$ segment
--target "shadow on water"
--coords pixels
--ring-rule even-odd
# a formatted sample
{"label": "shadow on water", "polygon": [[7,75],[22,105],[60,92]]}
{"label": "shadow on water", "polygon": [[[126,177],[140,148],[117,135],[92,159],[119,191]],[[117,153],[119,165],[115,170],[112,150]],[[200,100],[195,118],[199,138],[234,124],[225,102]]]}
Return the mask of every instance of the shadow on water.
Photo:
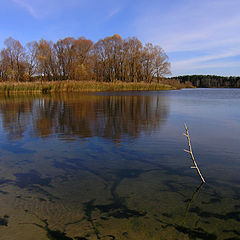
{"label": "shadow on water", "polygon": [[[36,214],[32,213],[29,213],[34,216],[43,223],[41,224],[32,223],[32,225],[34,225],[42,229],[46,232],[46,235],[49,240],[87,240],[87,238],[83,237],[79,237],[77,236],[73,238],[67,236],[65,230],[64,231],[54,230],[49,227],[48,221],[47,219],[43,219],[39,218]],[[25,210],[25,212],[28,212],[28,210]]]}
{"label": "shadow on water", "polygon": [[3,219],[1,216],[0,219],[0,226],[8,226],[8,222],[9,216],[8,215],[4,215]]}
{"label": "shadow on water", "polygon": [[46,186],[50,187],[51,178],[42,178],[40,173],[35,170],[30,170],[29,172],[25,173],[15,173],[14,175],[16,178],[15,184],[20,188],[25,188],[35,184],[42,186]]}
{"label": "shadow on water", "polygon": [[141,174],[146,172],[148,171],[143,171],[136,169],[122,169],[118,171],[116,175],[117,177],[113,183],[110,190],[112,199],[112,202],[109,204],[98,205],[94,205],[94,200],[92,200],[86,203],[84,208],[85,214],[90,222],[92,220],[91,216],[93,211],[97,209],[102,213],[106,213],[108,215],[103,218],[106,220],[110,217],[121,218],[119,219],[123,218],[127,219],[133,217],[138,217],[145,216],[147,212],[141,212],[131,209],[130,209],[125,205],[124,200],[123,198],[122,198],[118,195],[116,190],[119,185],[123,179],[128,178],[135,178],[139,176]]}
{"label": "shadow on water", "polygon": [[[195,190],[192,195],[190,199],[185,200],[184,202],[188,202],[187,206],[186,207],[183,219],[181,224],[173,223],[168,222],[163,220],[157,219],[156,220],[162,223],[162,228],[165,229],[169,228],[173,228],[180,233],[182,233],[187,236],[188,236],[189,239],[193,239],[212,240],[216,240],[217,238],[217,236],[215,234],[207,232],[207,231],[200,227],[194,226],[196,227],[187,227],[186,225],[186,221],[191,210],[193,202],[196,201],[200,192],[200,191],[204,185],[204,183],[201,183]],[[171,218],[172,216],[170,214],[164,213],[162,215],[168,218]]]}
{"label": "shadow on water", "polygon": [[96,226],[96,225],[92,216],[94,211],[99,210],[101,214],[101,219],[105,221],[112,219],[110,218],[112,217],[120,219],[128,219],[134,217],[142,217],[146,215],[146,212],[142,211],[138,211],[133,209],[128,208],[123,198],[120,197],[117,192],[117,188],[122,181],[127,178],[136,178],[147,171],[140,170],[136,169],[122,169],[120,170],[116,170],[118,171],[114,173],[116,178],[113,182],[110,189],[112,200],[111,198],[111,203],[107,204],[95,204],[94,205],[95,199],[85,203],[84,210],[87,221],[90,223],[95,233],[97,239],[102,239],[108,237],[109,240],[111,239],[115,239],[116,238],[112,235],[107,235],[103,237],[101,237],[101,235],[99,231]]}

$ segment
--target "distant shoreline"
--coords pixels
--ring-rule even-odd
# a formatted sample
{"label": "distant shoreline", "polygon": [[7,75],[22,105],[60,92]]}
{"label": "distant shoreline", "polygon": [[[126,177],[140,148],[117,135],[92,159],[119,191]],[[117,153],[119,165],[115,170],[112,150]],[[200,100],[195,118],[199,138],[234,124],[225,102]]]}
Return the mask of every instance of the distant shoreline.
{"label": "distant shoreline", "polygon": [[201,88],[240,88],[240,76],[231,76],[227,77],[214,75],[184,75],[182,76],[175,76],[177,77],[167,78],[170,80],[176,80],[183,84],[186,84],[187,82],[191,83],[194,87]]}
{"label": "distant shoreline", "polygon": [[168,84],[164,83],[143,83],[145,82],[136,83],[116,82],[112,83],[112,82],[108,83],[104,82],[88,81],[77,81],[70,80],[66,81],[62,81],[40,82],[41,81],[35,82],[0,82],[0,93],[42,93],[66,92],[89,92],[112,91],[140,91],[163,90],[173,90],[189,87],[182,84],[173,85],[175,84],[173,83]]}

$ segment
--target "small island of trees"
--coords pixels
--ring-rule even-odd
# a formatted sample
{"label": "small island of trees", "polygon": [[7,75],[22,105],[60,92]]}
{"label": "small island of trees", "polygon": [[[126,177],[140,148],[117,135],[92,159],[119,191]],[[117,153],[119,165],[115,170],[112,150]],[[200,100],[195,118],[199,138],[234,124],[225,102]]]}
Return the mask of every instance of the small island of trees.
{"label": "small island of trees", "polygon": [[70,37],[53,42],[42,39],[39,41],[28,42],[25,47],[18,41],[11,37],[5,40],[5,46],[0,53],[0,81],[5,82],[30,82],[39,80],[44,81],[62,81],[67,80],[88,81],[93,80],[99,82],[116,82],[116,81],[137,83],[138,82],[144,82],[148,83],[160,81],[162,77],[170,73],[170,66],[167,55],[161,47],[149,43],[143,44],[135,37],[123,39],[117,33],[115,35],[102,39],[95,43],[91,40],[81,37],[77,39]]}

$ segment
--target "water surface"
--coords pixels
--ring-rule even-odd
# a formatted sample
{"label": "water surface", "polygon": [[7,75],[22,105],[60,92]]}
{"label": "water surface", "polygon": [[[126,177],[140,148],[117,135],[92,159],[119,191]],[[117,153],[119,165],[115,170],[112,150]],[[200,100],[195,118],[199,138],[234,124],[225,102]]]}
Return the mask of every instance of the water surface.
{"label": "water surface", "polygon": [[[122,240],[157,239],[240,239],[240,147],[240,89],[191,89],[189,90],[140,92],[116,92],[81,94],[32,96],[0,96],[0,223],[0,239],[12,240],[31,239],[35,236],[40,240],[55,239],[76,240],[97,239],[107,240],[116,239]],[[193,164],[183,149],[188,147],[183,134],[185,121],[189,125],[194,154],[207,183],[203,185],[195,170],[190,168]]]}

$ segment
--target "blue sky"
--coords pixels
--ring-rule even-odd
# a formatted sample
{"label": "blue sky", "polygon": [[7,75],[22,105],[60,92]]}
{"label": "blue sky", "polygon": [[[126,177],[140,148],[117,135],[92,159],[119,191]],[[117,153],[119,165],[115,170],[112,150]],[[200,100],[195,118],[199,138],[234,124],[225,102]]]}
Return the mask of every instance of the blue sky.
{"label": "blue sky", "polygon": [[135,36],[143,42],[151,42],[161,46],[166,52],[170,59],[172,75],[199,74],[212,74],[228,76],[232,75],[240,76],[240,0],[161,0],[123,0],[121,1],[111,0],[18,0],[0,0],[1,5],[0,26],[0,48],[4,47],[4,40],[10,36],[20,41],[24,44],[30,41],[44,39],[56,41],[56,40],[71,36],[76,38],[82,36],[95,41],[114,34],[120,34],[123,38],[128,37]]}

